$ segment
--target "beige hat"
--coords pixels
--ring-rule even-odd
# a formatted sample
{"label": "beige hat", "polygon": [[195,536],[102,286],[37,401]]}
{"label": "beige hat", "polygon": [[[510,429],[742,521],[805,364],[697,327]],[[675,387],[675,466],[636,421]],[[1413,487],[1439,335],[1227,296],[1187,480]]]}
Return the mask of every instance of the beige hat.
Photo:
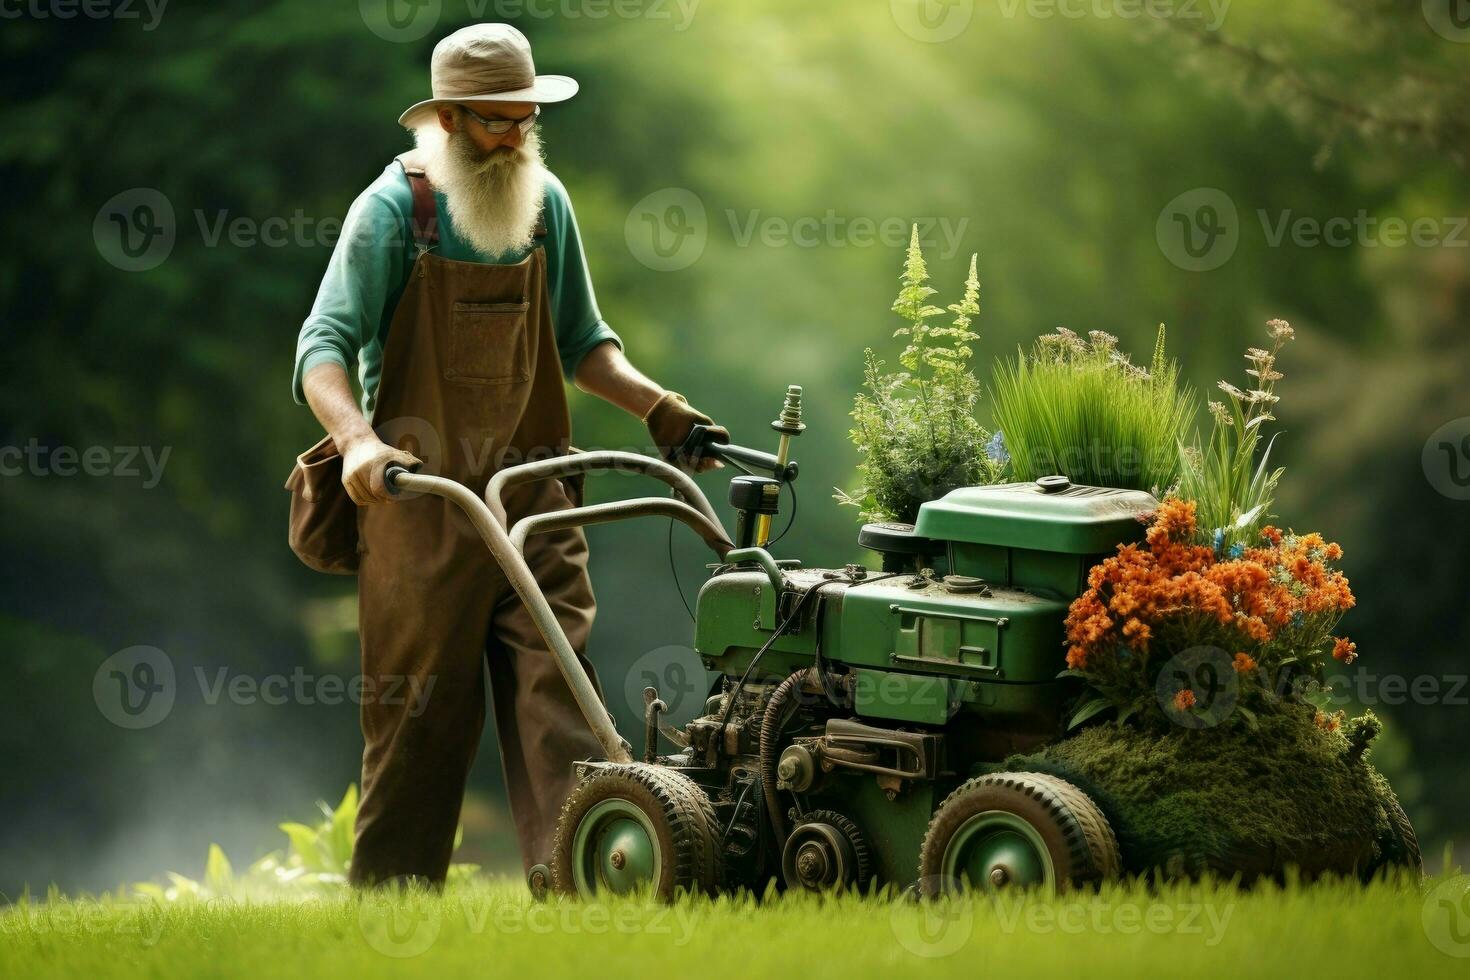
{"label": "beige hat", "polygon": [[477,24],[463,28],[444,38],[435,46],[431,62],[431,89],[433,97],[413,105],[399,117],[400,125],[411,128],[424,120],[439,105],[455,103],[500,102],[556,103],[572,98],[578,91],[578,82],[565,75],[536,75],[529,42],[521,32],[508,24]]}

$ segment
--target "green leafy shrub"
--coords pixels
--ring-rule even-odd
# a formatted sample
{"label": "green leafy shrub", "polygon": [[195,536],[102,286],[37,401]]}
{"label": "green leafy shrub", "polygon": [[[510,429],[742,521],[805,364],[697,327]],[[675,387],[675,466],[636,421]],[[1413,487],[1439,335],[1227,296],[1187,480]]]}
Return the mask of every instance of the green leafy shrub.
{"label": "green leafy shrub", "polygon": [[858,467],[863,486],[852,494],[837,489],[836,500],[861,508],[863,520],[914,522],[919,506],[956,488],[999,482],[1003,466],[985,450],[990,435],[973,416],[981,386],[970,370],[971,344],[979,337],[969,327],[979,310],[976,257],[972,256],[963,299],[947,308],[955,316],[950,326],[932,325],[929,320],[946,312],[928,301],[935,295],[914,227],[901,280],[902,286],[892,309],[906,322],[893,333],[909,341],[899,358],[903,371],[886,373],[872,349],[865,350],[865,390],[855,397],[851,438],[862,456]]}
{"label": "green leafy shrub", "polygon": [[1256,461],[1264,423],[1274,420],[1273,407],[1279,400],[1274,384],[1284,376],[1275,368],[1283,346],[1295,336],[1288,322],[1276,318],[1266,324],[1273,344],[1269,350],[1250,348],[1244,357],[1252,364],[1246,373],[1255,380],[1245,391],[1222,379],[1218,385],[1228,398],[1226,403],[1211,401],[1208,406],[1214,425],[1207,445],[1181,446],[1181,476],[1178,496],[1196,503],[1201,537],[1220,551],[1257,541],[1260,528],[1271,515],[1269,510],[1284,469],[1267,469],[1274,436]]}
{"label": "green leafy shrub", "polygon": [[1164,355],[1165,331],[1161,324],[1150,369],[1135,366],[1112,335],[1093,330],[1086,339],[1067,329],[1039,338],[1030,354],[1019,351],[1014,361],[998,360],[992,377],[993,420],[1003,437],[1013,479],[1027,481],[1051,474],[1064,474],[1077,484],[1148,490],[1162,496],[1179,476],[1179,446],[1195,416],[1198,405],[1193,390],[1179,383],[1178,366]]}
{"label": "green leafy shrub", "polygon": [[[288,847],[267,854],[237,874],[220,846],[210,844],[203,880],[195,880],[173,871],[167,873],[168,885],[151,882],[134,883],[133,891],[137,896],[167,903],[224,896],[264,896],[285,890],[308,893],[345,888],[354,844],[354,830],[359,802],[357,786],[351,784],[336,808],[320,800],[321,819],[312,825],[290,822],[278,825],[288,838]],[[448,875],[453,881],[471,876],[479,869],[474,864],[453,864]],[[456,835],[454,846],[458,850],[463,830]]]}

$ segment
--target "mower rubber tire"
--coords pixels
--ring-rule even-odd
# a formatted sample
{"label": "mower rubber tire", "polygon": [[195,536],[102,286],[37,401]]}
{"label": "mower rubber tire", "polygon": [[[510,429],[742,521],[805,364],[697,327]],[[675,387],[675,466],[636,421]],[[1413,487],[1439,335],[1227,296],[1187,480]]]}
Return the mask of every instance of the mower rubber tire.
{"label": "mower rubber tire", "polygon": [[1009,887],[1041,887],[1060,892],[1117,877],[1122,867],[1117,840],[1104,814],[1084,792],[1064,780],[1042,773],[995,773],[971,779],[952,792],[936,810],[925,837],[920,854],[920,891],[926,898],[973,888],[989,891]]}
{"label": "mower rubber tire", "polygon": [[681,892],[714,893],[721,883],[720,862],[713,830],[716,819],[705,791],[683,774],[648,763],[598,765],[575,787],[564,804],[558,824],[551,867],[554,891],[587,899],[608,893],[623,894],[646,891],[659,900],[669,901]]}

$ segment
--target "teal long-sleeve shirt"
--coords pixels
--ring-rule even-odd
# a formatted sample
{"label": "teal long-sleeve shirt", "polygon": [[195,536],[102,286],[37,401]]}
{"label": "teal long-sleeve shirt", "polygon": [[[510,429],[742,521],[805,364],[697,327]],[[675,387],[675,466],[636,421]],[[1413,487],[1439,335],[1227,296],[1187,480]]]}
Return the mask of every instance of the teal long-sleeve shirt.
{"label": "teal long-sleeve shirt", "polygon": [[[370,418],[375,404],[385,344],[393,316],[417,257],[411,229],[412,194],[408,179],[396,160],[357,198],[348,213],[313,306],[299,333],[293,380],[294,396],[299,403],[305,402],[301,379],[315,366],[333,361],[350,373],[356,367],[363,392],[363,409]],[[562,183],[548,172],[544,200],[547,289],[563,374],[570,379],[584,356],[602,342],[622,343],[599,313],[570,199]],[[495,264],[514,264],[523,260],[530,251],[493,256],[479,252],[456,232],[442,193],[437,195],[440,237],[436,253],[447,259]]]}

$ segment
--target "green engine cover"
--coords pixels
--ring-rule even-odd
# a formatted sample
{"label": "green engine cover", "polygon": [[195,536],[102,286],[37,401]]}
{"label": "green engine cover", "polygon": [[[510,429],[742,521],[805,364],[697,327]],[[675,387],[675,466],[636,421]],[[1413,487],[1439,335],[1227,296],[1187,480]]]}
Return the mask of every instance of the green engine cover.
{"label": "green engine cover", "polygon": [[1039,482],[963,488],[920,506],[915,534],[947,543],[950,569],[959,574],[981,577],[995,584],[1028,589],[1070,600],[1083,590],[1088,569],[1119,545],[1140,540],[1144,532],[1140,518],[1158,508],[1158,500],[1143,491],[1070,485],[1064,482],[1048,487]]}
{"label": "green engine cover", "polygon": [[963,488],[921,505],[914,533],[931,539],[1081,555],[1107,553],[1120,543],[1136,540],[1140,534],[1139,518],[1159,507],[1157,499],[1144,491],[1069,485],[1052,490],[1034,482]]}
{"label": "green engine cover", "polygon": [[[979,588],[973,581],[902,575],[840,586],[825,600],[827,613],[819,618],[813,605],[800,625],[774,642],[754,676],[775,679],[814,662],[818,637],[827,662],[846,664],[854,673],[856,711],[862,716],[933,725],[944,725],[960,710],[977,710],[1000,719],[1021,720],[1047,714],[1056,704],[1056,676],[1063,667],[1062,627],[1067,602],[1017,589]],[[763,572],[739,571],[713,577],[700,592],[695,645],[709,669],[734,676],[743,674],[754,653],[769,637],[777,621],[777,599]],[[823,583],[823,569],[803,569],[786,573],[788,587],[798,593]],[[789,591],[781,605],[789,610],[797,597]]]}

